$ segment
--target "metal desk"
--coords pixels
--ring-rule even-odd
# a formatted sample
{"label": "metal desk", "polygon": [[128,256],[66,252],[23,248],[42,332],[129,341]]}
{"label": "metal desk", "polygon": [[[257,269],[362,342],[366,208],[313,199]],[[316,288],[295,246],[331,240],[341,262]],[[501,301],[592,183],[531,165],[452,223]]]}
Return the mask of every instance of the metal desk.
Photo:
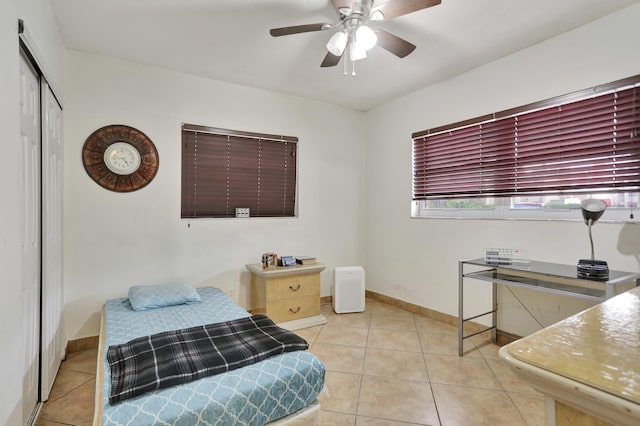
{"label": "metal desk", "polygon": [[[569,265],[535,261],[529,263],[507,264],[498,264],[488,263],[482,258],[459,261],[459,302],[458,325],[458,338],[459,356],[463,356],[463,341],[467,338],[491,330],[492,334],[492,340],[496,343],[497,321],[497,284],[519,287],[561,295],[574,297],[597,302],[601,302],[616,295],[624,283],[631,283],[625,290],[633,287],[633,280],[636,287],[640,286],[640,273],[634,273],[609,270],[609,280],[600,281],[578,278],[576,265]],[[467,318],[464,317],[464,278],[475,279],[492,283],[492,307],[490,311]],[[476,332],[464,335],[464,322],[492,314],[492,325]],[[480,268],[471,272],[465,272],[466,265],[472,265]]]}

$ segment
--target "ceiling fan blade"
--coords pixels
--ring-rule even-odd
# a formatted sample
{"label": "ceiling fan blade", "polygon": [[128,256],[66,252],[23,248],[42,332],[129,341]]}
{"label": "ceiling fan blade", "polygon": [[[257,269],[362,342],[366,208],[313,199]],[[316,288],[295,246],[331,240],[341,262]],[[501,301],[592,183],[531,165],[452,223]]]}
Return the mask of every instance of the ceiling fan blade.
{"label": "ceiling fan blade", "polygon": [[391,19],[427,8],[441,4],[441,0],[382,0],[380,1],[375,1],[372,9],[372,13],[376,11],[382,12],[383,16],[382,21],[387,21]]}
{"label": "ceiling fan blade", "polygon": [[415,50],[416,46],[409,42],[385,30],[379,28],[374,30],[377,36],[377,45],[401,58],[405,57]]}
{"label": "ceiling fan blade", "polygon": [[334,8],[335,8],[335,10],[339,12],[342,9],[352,9],[354,4],[354,0],[331,0]]}
{"label": "ceiling fan blade", "polygon": [[332,27],[332,24],[322,23],[313,23],[315,24],[310,24],[278,28],[274,28],[270,30],[271,36],[275,37],[294,34],[324,30]]}
{"label": "ceiling fan blade", "polygon": [[322,63],[321,62],[321,67],[331,67],[336,66],[339,62],[342,56],[333,55],[331,52],[327,52],[327,53]]}

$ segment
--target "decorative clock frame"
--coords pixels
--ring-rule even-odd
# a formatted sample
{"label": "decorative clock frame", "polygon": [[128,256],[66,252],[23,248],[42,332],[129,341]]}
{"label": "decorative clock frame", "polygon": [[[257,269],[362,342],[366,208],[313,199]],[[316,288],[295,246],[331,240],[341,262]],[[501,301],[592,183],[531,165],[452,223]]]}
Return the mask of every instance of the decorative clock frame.
{"label": "decorative clock frame", "polygon": [[[83,165],[88,175],[99,185],[106,189],[116,192],[132,192],[147,186],[154,178],[157,173],[159,165],[159,157],[155,146],[148,136],[142,132],[130,126],[117,124],[105,126],[96,130],[86,139],[82,151]],[[118,172],[118,166],[113,164],[112,159],[107,159],[105,153],[113,153],[115,144],[121,149],[130,153],[135,162],[133,167],[122,166],[122,172]]]}

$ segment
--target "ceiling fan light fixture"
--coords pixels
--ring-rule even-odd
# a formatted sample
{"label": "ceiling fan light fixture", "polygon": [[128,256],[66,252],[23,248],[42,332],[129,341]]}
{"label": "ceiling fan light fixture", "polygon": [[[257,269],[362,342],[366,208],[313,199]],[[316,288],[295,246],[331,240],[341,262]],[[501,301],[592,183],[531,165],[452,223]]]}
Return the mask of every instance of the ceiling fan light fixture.
{"label": "ceiling fan light fixture", "polygon": [[336,56],[341,56],[345,50],[348,40],[347,34],[343,31],[339,31],[334,34],[327,43],[326,47],[328,51],[332,54]]}
{"label": "ceiling fan light fixture", "polygon": [[367,49],[362,48],[359,44],[354,42],[350,44],[349,49],[350,60],[353,62],[359,60],[363,59],[367,57],[366,50]]}
{"label": "ceiling fan light fixture", "polygon": [[355,38],[356,44],[361,48],[367,51],[374,47],[377,42],[377,36],[372,29],[365,25],[360,25],[356,31]]}

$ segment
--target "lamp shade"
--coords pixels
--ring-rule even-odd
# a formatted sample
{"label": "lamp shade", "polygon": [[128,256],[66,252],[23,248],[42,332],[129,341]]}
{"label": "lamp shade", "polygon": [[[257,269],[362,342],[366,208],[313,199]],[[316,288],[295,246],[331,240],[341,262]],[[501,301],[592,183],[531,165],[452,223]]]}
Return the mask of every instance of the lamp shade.
{"label": "lamp shade", "polygon": [[367,51],[374,47],[377,42],[377,36],[373,30],[365,25],[361,25],[356,31],[355,38],[356,43],[358,47]]}
{"label": "lamp shade", "polygon": [[352,61],[356,61],[367,57],[366,50],[360,47],[361,46],[357,43],[351,43],[349,49],[350,60]]}
{"label": "lamp shade", "polygon": [[330,53],[336,56],[341,56],[346,48],[348,37],[346,33],[342,31],[337,32],[331,37],[326,46]]}
{"label": "lamp shade", "polygon": [[586,224],[588,225],[589,223],[594,224],[603,214],[607,206],[605,202],[601,200],[597,199],[589,199],[582,201],[581,206],[582,214]]}

